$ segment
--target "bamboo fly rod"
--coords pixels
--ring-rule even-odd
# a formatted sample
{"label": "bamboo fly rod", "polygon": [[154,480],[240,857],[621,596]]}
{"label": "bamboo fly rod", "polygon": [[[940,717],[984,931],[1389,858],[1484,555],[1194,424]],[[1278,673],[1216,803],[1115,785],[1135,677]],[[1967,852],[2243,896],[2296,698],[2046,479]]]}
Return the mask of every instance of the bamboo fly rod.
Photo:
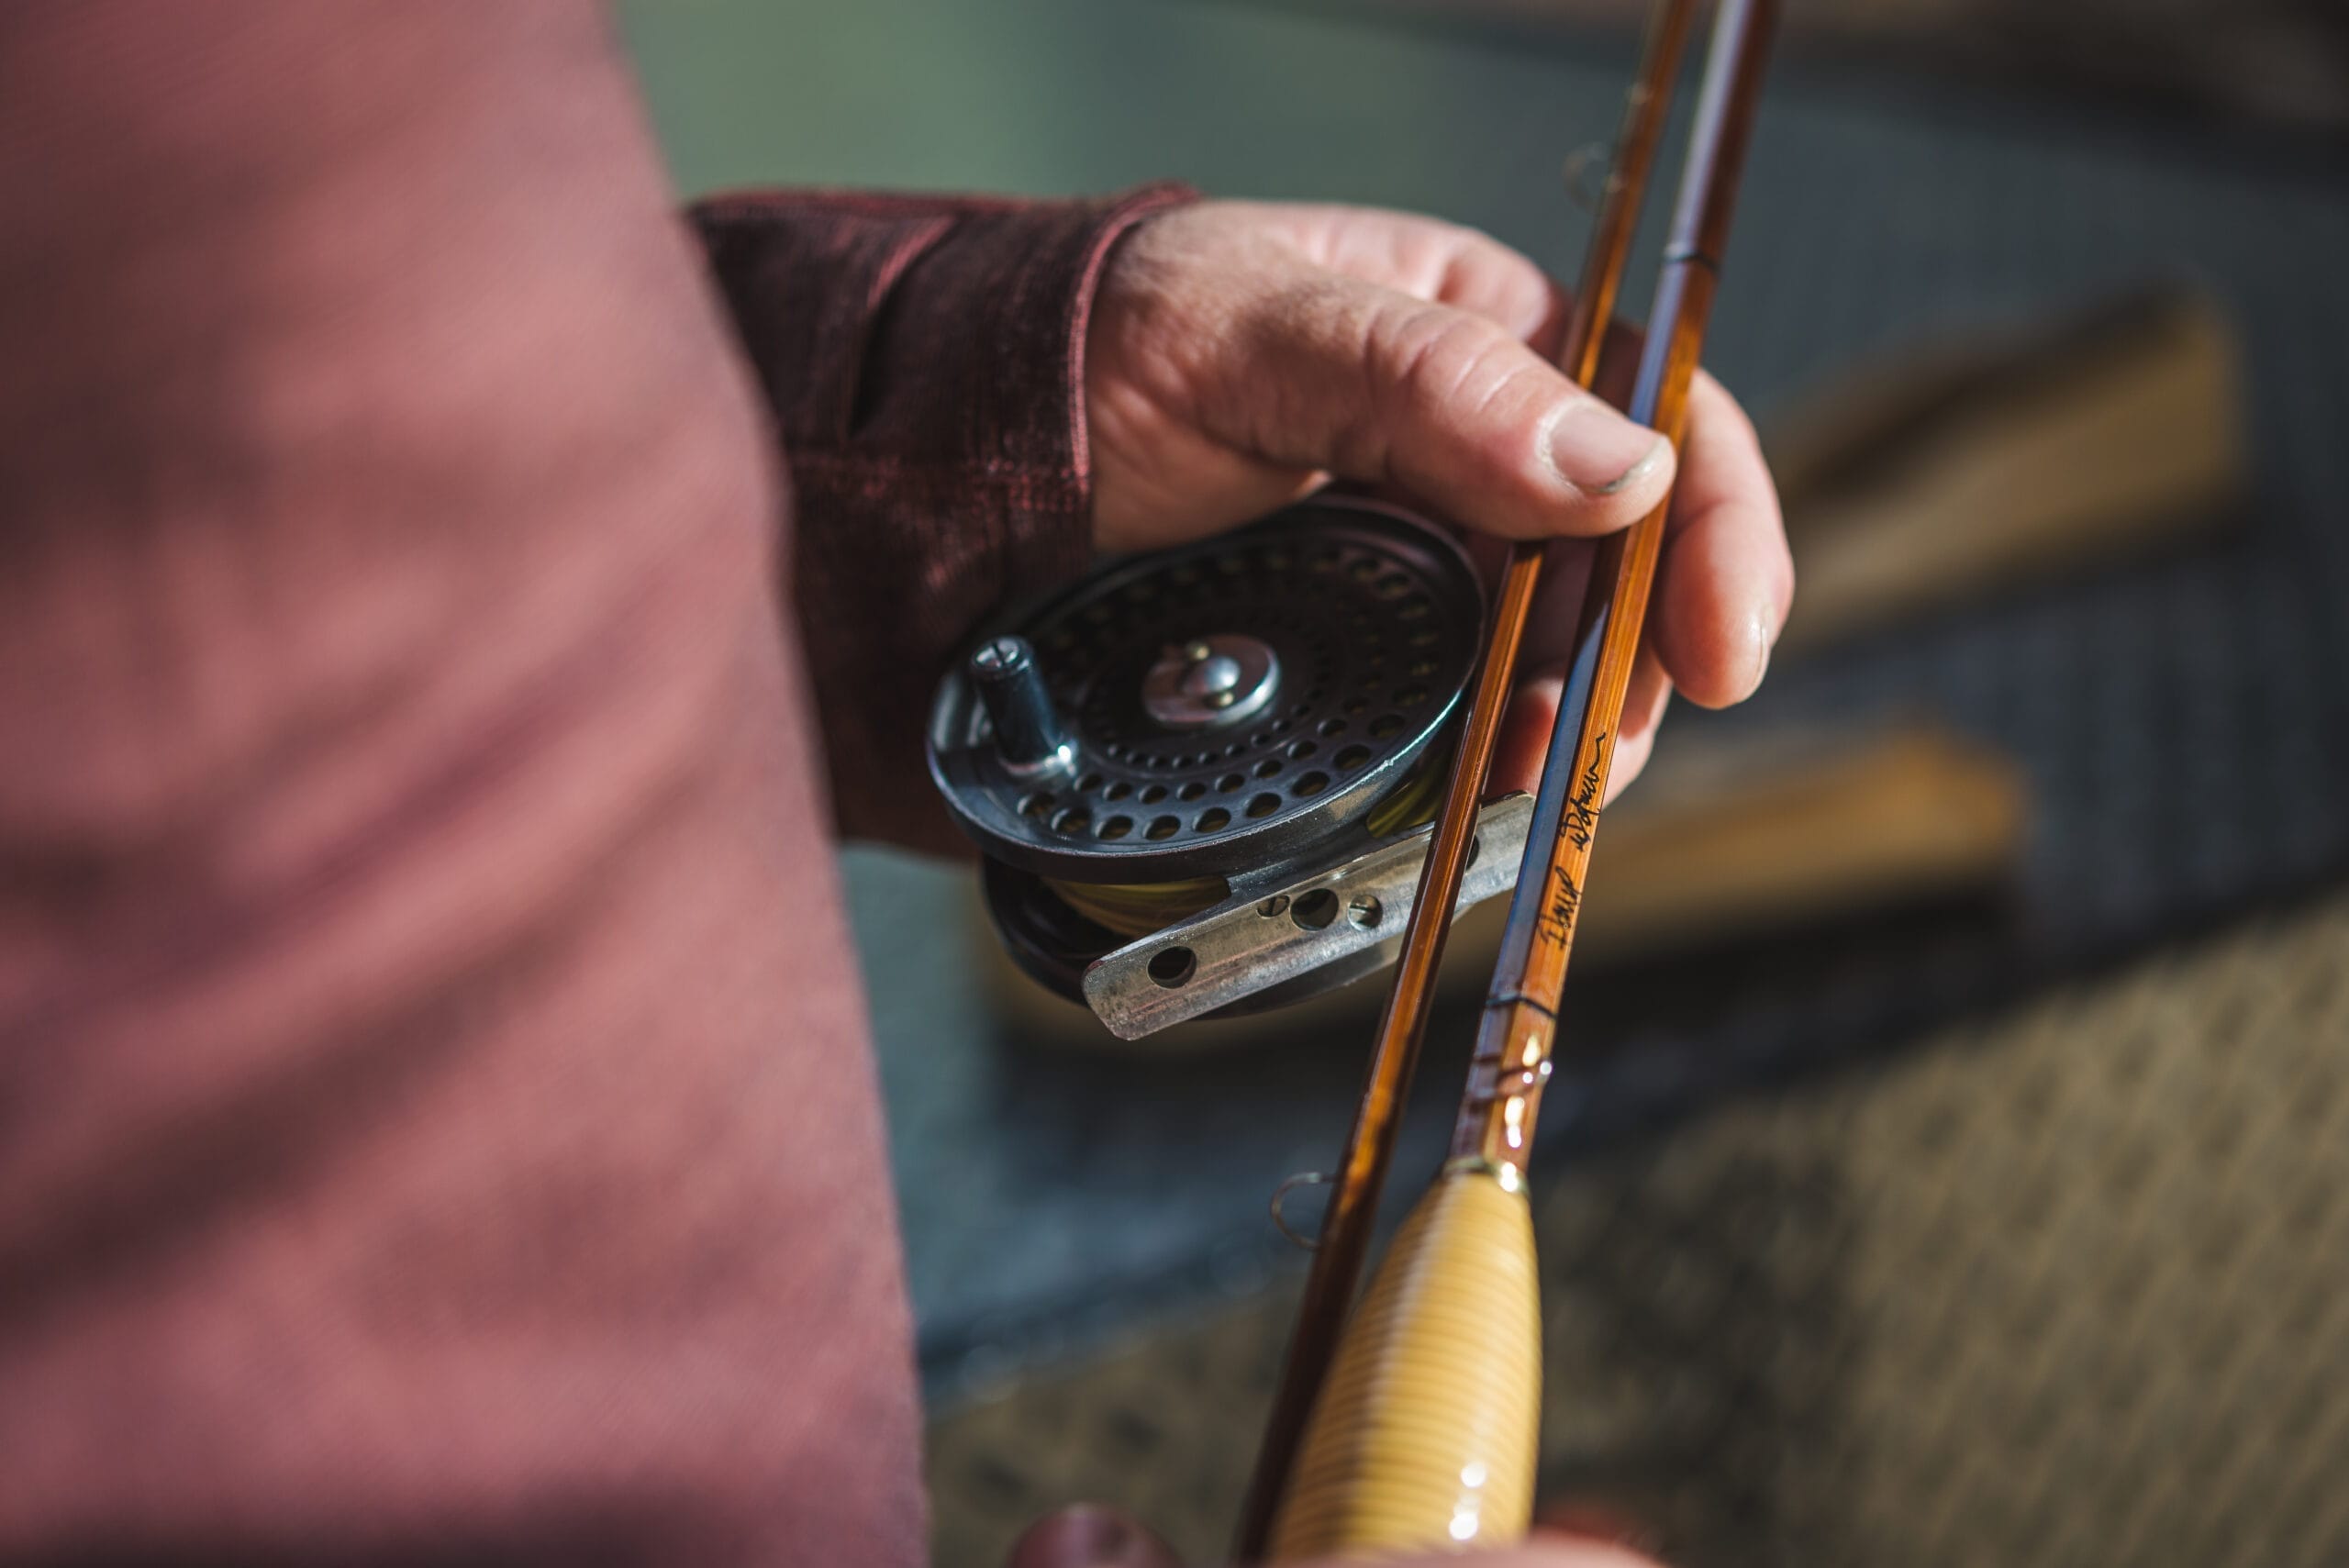
{"label": "bamboo fly rod", "polygon": [[[1539,1407],[1540,1326],[1531,1215],[1522,1188],[1542,1090],[1551,1072],[1558,1005],[1669,501],[1598,549],[1449,1161],[1403,1227],[1359,1309],[1347,1320],[1417,1051],[1541,563],[1539,546],[1514,548],[1497,594],[1463,742],[1421,878],[1363,1095],[1331,1198],[1241,1522],[1241,1559],[1512,1541],[1530,1523]],[[1721,0],[1630,414],[1680,444],[1776,19],[1776,0]],[[1694,0],[1661,0],[1651,23],[1569,328],[1563,363],[1580,384],[1591,385],[1695,9]]]}

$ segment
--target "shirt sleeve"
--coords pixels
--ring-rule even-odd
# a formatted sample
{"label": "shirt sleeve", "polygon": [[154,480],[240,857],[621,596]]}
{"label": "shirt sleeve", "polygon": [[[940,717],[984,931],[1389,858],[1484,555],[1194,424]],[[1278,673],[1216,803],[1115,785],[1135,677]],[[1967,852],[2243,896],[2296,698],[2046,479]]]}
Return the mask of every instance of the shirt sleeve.
{"label": "shirt sleeve", "polygon": [[692,211],[722,296],[769,404],[795,495],[796,539],[787,567],[826,744],[837,822],[844,833],[942,851],[961,847],[930,793],[920,748],[928,705],[943,669],[990,612],[1064,582],[1090,558],[1091,506],[1083,378],[1085,329],[1095,291],[1117,240],[1141,219],[1195,197],[1180,184],[1156,183],[1104,200],[1048,203],[830,192],[763,192],[713,197]]}

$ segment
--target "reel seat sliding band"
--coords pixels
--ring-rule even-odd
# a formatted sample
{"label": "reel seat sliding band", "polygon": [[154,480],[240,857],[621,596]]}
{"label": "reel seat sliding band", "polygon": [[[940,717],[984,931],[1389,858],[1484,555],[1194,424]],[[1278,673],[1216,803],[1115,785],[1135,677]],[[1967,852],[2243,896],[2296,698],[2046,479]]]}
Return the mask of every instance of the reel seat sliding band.
{"label": "reel seat sliding band", "polygon": [[[1128,1040],[1245,1002],[1274,1006],[1289,996],[1280,989],[1297,981],[1318,981],[1315,991],[1391,965],[1416,892],[1433,823],[1425,823],[1331,870],[1296,880],[1235,879],[1229,900],[1095,960],[1083,975],[1084,999],[1112,1033]],[[1475,852],[1456,902],[1455,913],[1511,889],[1531,814],[1532,796],[1519,791],[1486,804],[1480,814]]]}

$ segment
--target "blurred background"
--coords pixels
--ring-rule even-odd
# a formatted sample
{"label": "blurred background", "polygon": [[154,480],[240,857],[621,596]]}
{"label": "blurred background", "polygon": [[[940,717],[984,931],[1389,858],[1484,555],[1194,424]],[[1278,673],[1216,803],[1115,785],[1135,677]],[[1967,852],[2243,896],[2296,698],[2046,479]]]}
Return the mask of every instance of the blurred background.
{"label": "blurred background", "polygon": [[[1601,840],[1535,1192],[1549,1326],[1542,1507],[1687,1563],[2334,1563],[2349,1553],[2349,20],[2332,4],[1797,0],[1750,169],[1708,361],[1757,412],[1785,489],[1804,585],[1766,690],[1734,715],[1675,714],[1654,766]],[[1252,1023],[1191,1025],[1130,1047],[1009,972],[985,930],[970,870],[854,847],[844,854],[871,988],[929,1398],[939,1562],[988,1565],[1035,1513],[1080,1497],[1125,1503],[1202,1562],[1226,1541],[1301,1270],[1264,1212],[1282,1178],[1330,1162],[1351,1115],[1377,985]],[[1571,276],[1587,224],[1569,164],[1610,134],[1633,57],[1633,0],[627,0],[619,15],[681,188],[773,183],[1086,193],[1174,175],[1219,195],[1375,202],[1482,227]],[[1465,1011],[1439,1019],[1397,1178],[1431,1168],[1456,1088]],[[1475,984],[1475,929],[1449,967]]]}

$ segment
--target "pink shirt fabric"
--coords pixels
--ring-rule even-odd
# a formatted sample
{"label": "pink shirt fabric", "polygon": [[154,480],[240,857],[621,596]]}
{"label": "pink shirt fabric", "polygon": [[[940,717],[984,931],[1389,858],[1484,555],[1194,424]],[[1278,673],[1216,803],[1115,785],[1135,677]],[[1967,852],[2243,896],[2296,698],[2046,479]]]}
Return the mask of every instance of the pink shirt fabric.
{"label": "pink shirt fabric", "polygon": [[13,6],[0,20],[0,1562],[911,1564],[925,1555],[911,1340],[862,992],[835,883],[833,828],[941,842],[918,770],[919,709],[941,667],[991,606],[1080,569],[1090,534],[1079,375],[1086,302],[1116,236],[1180,191],[1063,206],[768,193],[715,202],[681,224],[603,17],[565,0]]}

